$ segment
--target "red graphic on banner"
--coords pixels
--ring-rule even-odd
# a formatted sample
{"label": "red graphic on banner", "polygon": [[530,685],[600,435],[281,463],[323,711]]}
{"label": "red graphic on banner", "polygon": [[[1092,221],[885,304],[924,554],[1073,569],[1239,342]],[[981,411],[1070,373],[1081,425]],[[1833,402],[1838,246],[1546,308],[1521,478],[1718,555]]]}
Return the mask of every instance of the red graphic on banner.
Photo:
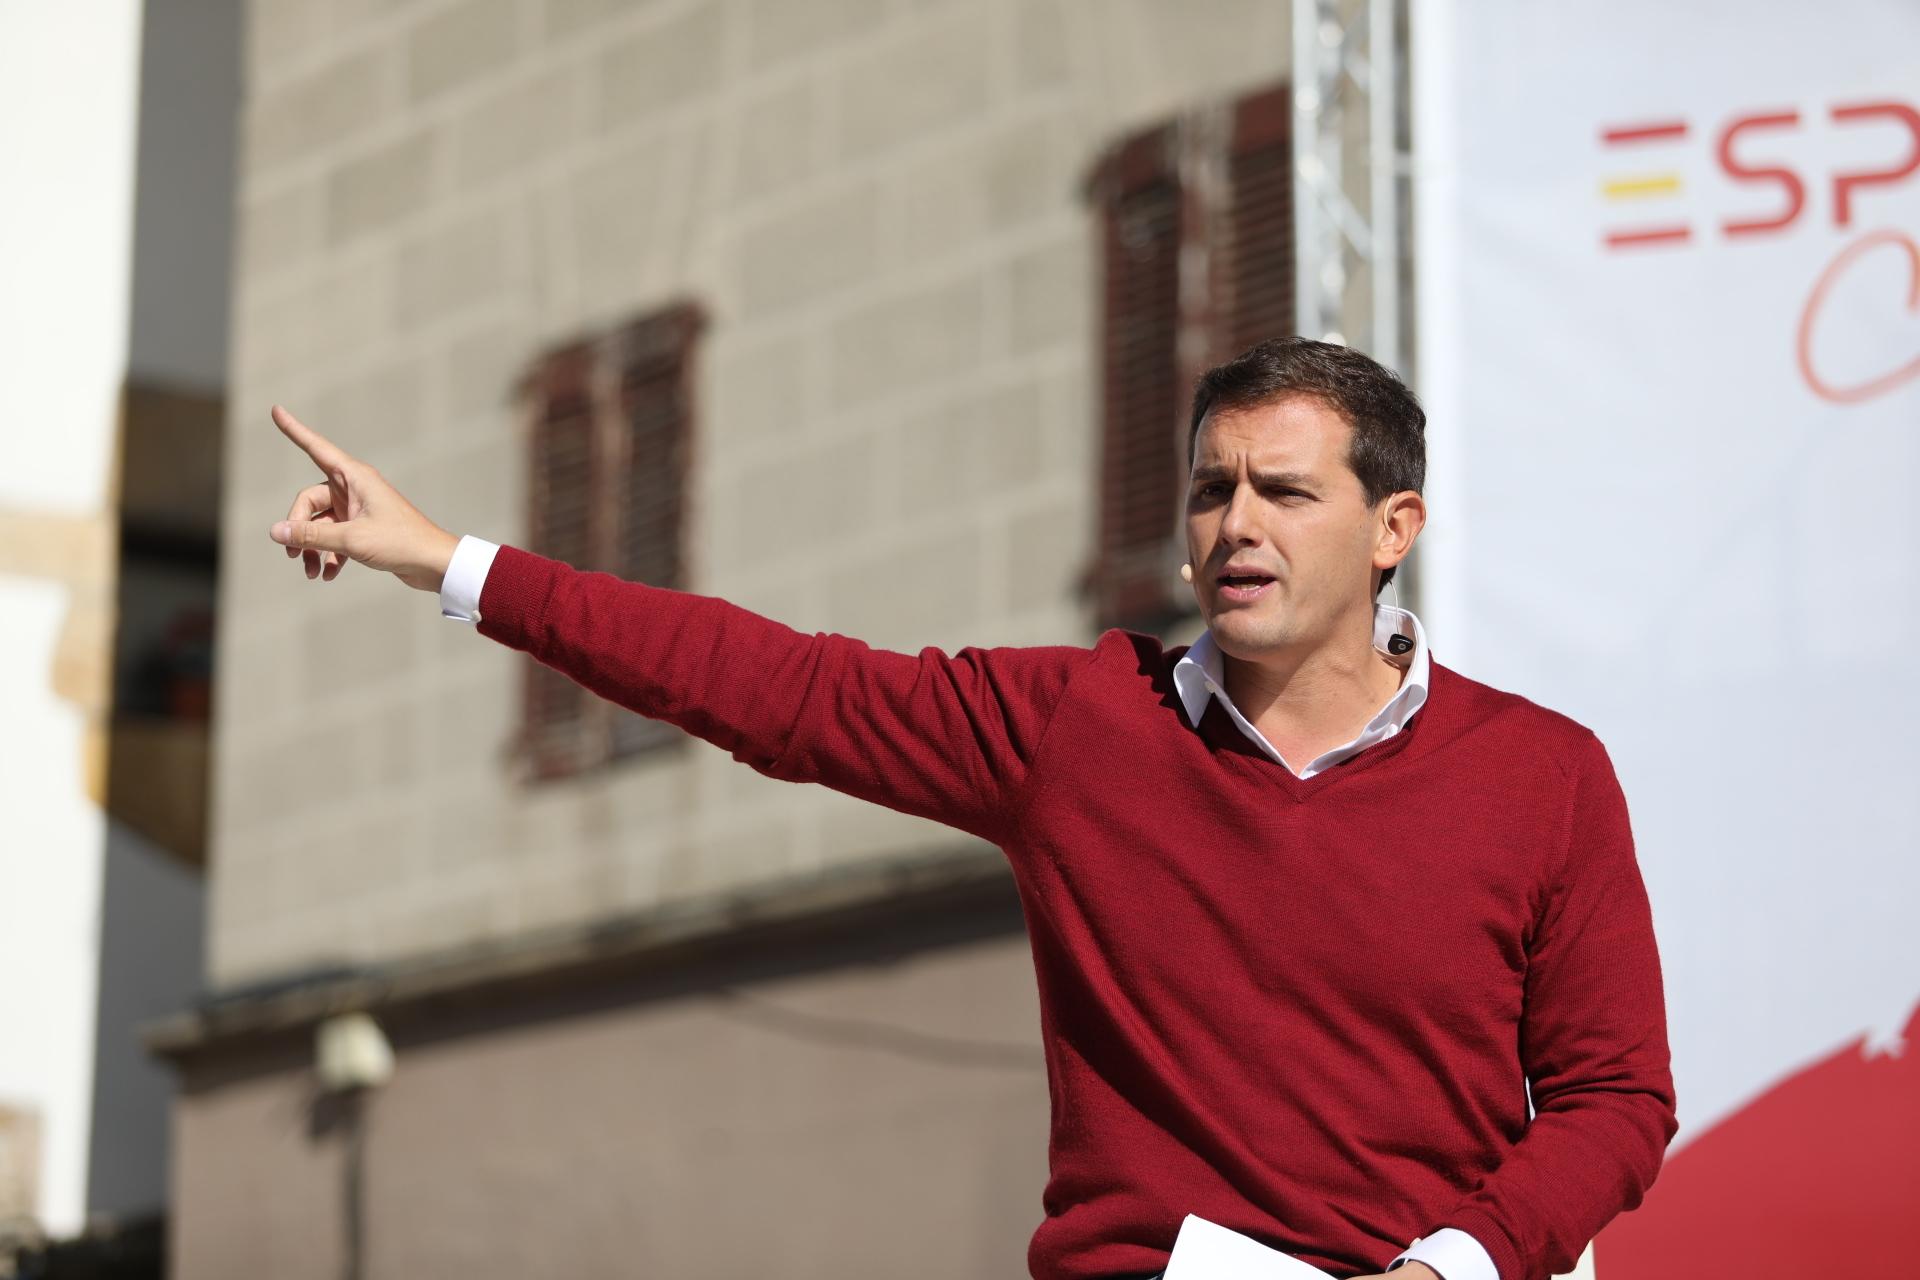
{"label": "red graphic on banner", "polygon": [[1785,229],[1798,219],[1806,205],[1805,183],[1795,172],[1785,167],[1748,163],[1734,155],[1735,144],[1749,131],[1799,127],[1800,117],[1796,110],[1752,115],[1730,122],[1720,135],[1716,150],[1719,166],[1729,177],[1741,182],[1777,184],[1781,189],[1782,208],[1775,214],[1760,218],[1732,219],[1723,223],[1722,230],[1730,238]]}
{"label": "red graphic on banner", "polygon": [[1813,330],[1834,284],[1866,254],[1883,245],[1904,250],[1906,266],[1906,307],[1920,317],[1920,245],[1900,231],[1882,230],[1863,237],[1844,248],[1820,276],[1802,312],[1797,334],[1796,351],[1800,372],[1810,388],[1824,399],[1838,403],[1853,403],[1881,395],[1920,375],[1920,352],[1903,365],[1883,375],[1849,386],[1836,386],[1819,373],[1812,352]]}
{"label": "red graphic on banner", "polygon": [[[1688,132],[1687,122],[1677,120],[1602,128],[1601,140],[1604,145],[1637,147],[1645,144],[1684,141]],[[1634,200],[1678,194],[1681,184],[1680,175],[1674,171],[1663,171],[1647,175],[1602,183],[1603,195],[1610,200]],[[1614,249],[1660,244],[1685,243],[1691,239],[1691,229],[1684,224],[1670,223],[1606,232],[1606,246]]]}
{"label": "red graphic on banner", "polygon": [[[1728,241],[1782,233],[1801,224],[1809,206],[1809,178],[1769,154],[1769,142],[1807,127],[1799,110],[1775,109],[1736,114],[1712,135],[1712,159],[1720,177],[1755,196],[1756,210],[1720,221],[1719,230]],[[1830,191],[1834,227],[1852,226],[1856,204],[1863,190],[1899,186],[1920,173],[1920,110],[1902,101],[1878,100],[1832,105],[1824,115],[1828,127],[1845,130],[1867,129],[1901,148],[1883,167],[1815,175],[1826,182],[1811,189]],[[1653,153],[1666,168],[1603,179],[1600,194],[1611,203],[1639,209],[1680,194],[1686,181],[1687,153],[1664,150],[1656,145]],[[1638,157],[1648,145],[1686,143],[1693,132],[1685,119],[1601,127],[1600,143]],[[1613,250],[1694,242],[1693,227],[1682,221],[1663,221],[1603,231],[1603,245]]]}
{"label": "red graphic on banner", "polygon": [[1851,224],[1851,205],[1854,189],[1862,186],[1895,184],[1920,170],[1920,112],[1902,102],[1873,102],[1833,108],[1834,121],[1887,120],[1904,124],[1912,147],[1905,160],[1888,169],[1834,175],[1834,191],[1836,224],[1844,227]]}
{"label": "red graphic on banner", "polygon": [[1789,1077],[1669,1157],[1640,1208],[1615,1218],[1594,1244],[1596,1273],[1606,1280],[1699,1280],[1703,1277],[1739,1277],[1743,1280],[1805,1280],[1809,1277],[1912,1275],[1918,1265],[1913,1229],[1920,1212],[1920,1005],[1915,1006],[1904,1029],[1904,1047],[1871,1054],[1864,1036],[1824,1060]]}

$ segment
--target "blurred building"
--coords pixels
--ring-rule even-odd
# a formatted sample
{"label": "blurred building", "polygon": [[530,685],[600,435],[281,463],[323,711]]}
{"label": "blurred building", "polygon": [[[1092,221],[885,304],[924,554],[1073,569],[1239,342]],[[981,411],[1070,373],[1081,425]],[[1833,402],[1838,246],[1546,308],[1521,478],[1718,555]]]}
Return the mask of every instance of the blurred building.
{"label": "blurred building", "polygon": [[233,136],[238,96],[237,4],[206,0],[153,6],[124,1],[84,6],[0,5],[0,164],[9,194],[0,209],[0,333],[11,356],[0,394],[7,463],[0,471],[0,618],[7,620],[0,680],[0,805],[9,817],[0,846],[0,1274],[23,1247],[81,1237],[115,1253],[115,1266],[157,1267],[157,1230],[166,1209],[171,1078],[142,1045],[138,1027],[195,999],[200,982],[221,438],[225,395]]}
{"label": "blurred building", "polygon": [[[316,471],[267,418],[277,401],[377,468],[439,524],[580,564],[727,598],[803,630],[836,630],[890,648],[1091,641],[1108,624],[1192,633],[1176,596],[1172,484],[1186,383],[1203,364],[1292,325],[1286,7],[1250,0],[1174,6],[1146,0],[414,0],[251,0],[245,14],[220,562],[206,995],[149,1030],[175,1068],[172,1269],[185,1277],[598,1274],[1020,1276],[1046,1176],[1049,1095],[1024,921],[1001,852],[966,835],[824,790],[771,781],[700,741],[594,700],[363,566],[313,582],[266,535]],[[371,1014],[364,1089],[327,1089],[315,1046],[346,1013]]]}

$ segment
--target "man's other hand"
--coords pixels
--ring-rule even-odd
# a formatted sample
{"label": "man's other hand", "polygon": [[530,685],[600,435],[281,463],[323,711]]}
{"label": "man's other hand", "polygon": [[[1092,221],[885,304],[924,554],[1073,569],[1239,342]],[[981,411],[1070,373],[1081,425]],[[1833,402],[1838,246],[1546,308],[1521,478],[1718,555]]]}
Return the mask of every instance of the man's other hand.
{"label": "man's other hand", "polygon": [[1400,1267],[1385,1273],[1375,1273],[1354,1278],[1354,1280],[1444,1280],[1439,1274],[1422,1262],[1409,1260]]}
{"label": "man's other hand", "polygon": [[327,479],[299,490],[285,519],[272,526],[269,537],[286,546],[289,558],[304,558],[307,577],[333,581],[349,559],[392,574],[418,590],[439,592],[459,539],[424,516],[369,464],[354,458],[276,404],[270,414],[280,430],[309,456]]}

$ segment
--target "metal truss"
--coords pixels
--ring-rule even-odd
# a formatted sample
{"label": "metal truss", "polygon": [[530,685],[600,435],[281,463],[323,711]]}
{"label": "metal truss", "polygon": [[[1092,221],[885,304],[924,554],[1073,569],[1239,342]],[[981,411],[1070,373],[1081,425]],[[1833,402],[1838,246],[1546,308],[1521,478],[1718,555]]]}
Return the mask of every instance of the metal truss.
{"label": "metal truss", "polygon": [[1404,232],[1409,174],[1404,0],[1293,0],[1293,129],[1297,332],[1306,336],[1353,345],[1404,376],[1409,374],[1410,281]]}

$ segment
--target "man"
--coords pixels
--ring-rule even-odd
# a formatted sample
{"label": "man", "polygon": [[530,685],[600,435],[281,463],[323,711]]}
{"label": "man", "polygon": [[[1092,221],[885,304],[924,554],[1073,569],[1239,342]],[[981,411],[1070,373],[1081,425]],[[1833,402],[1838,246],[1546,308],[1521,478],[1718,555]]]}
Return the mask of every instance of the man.
{"label": "man", "polygon": [[1658,954],[1623,795],[1600,740],[1573,720],[1435,662],[1413,614],[1375,600],[1424,525],[1424,412],[1390,371],[1342,346],[1292,339],[1265,343],[1202,376],[1192,404],[1185,569],[1207,628],[1190,647],[1110,628],[1092,645],[887,652],[835,633],[803,634],[720,599],[633,583],[439,529],[362,464],[276,406],[274,420],[325,471],[271,534],[328,579],[351,557],[441,595],[443,610],[629,708],[680,725],[770,777],[817,783],[990,838],[1007,852],[1030,926],[1053,1108],[1045,1215],[1028,1253],[1038,1280],[1157,1274],[1188,1212],[1231,1228],[1343,1278],[1395,1271],[1395,1280],[1538,1280],[1567,1270],[1607,1220],[1642,1201],[1676,1127]]}

